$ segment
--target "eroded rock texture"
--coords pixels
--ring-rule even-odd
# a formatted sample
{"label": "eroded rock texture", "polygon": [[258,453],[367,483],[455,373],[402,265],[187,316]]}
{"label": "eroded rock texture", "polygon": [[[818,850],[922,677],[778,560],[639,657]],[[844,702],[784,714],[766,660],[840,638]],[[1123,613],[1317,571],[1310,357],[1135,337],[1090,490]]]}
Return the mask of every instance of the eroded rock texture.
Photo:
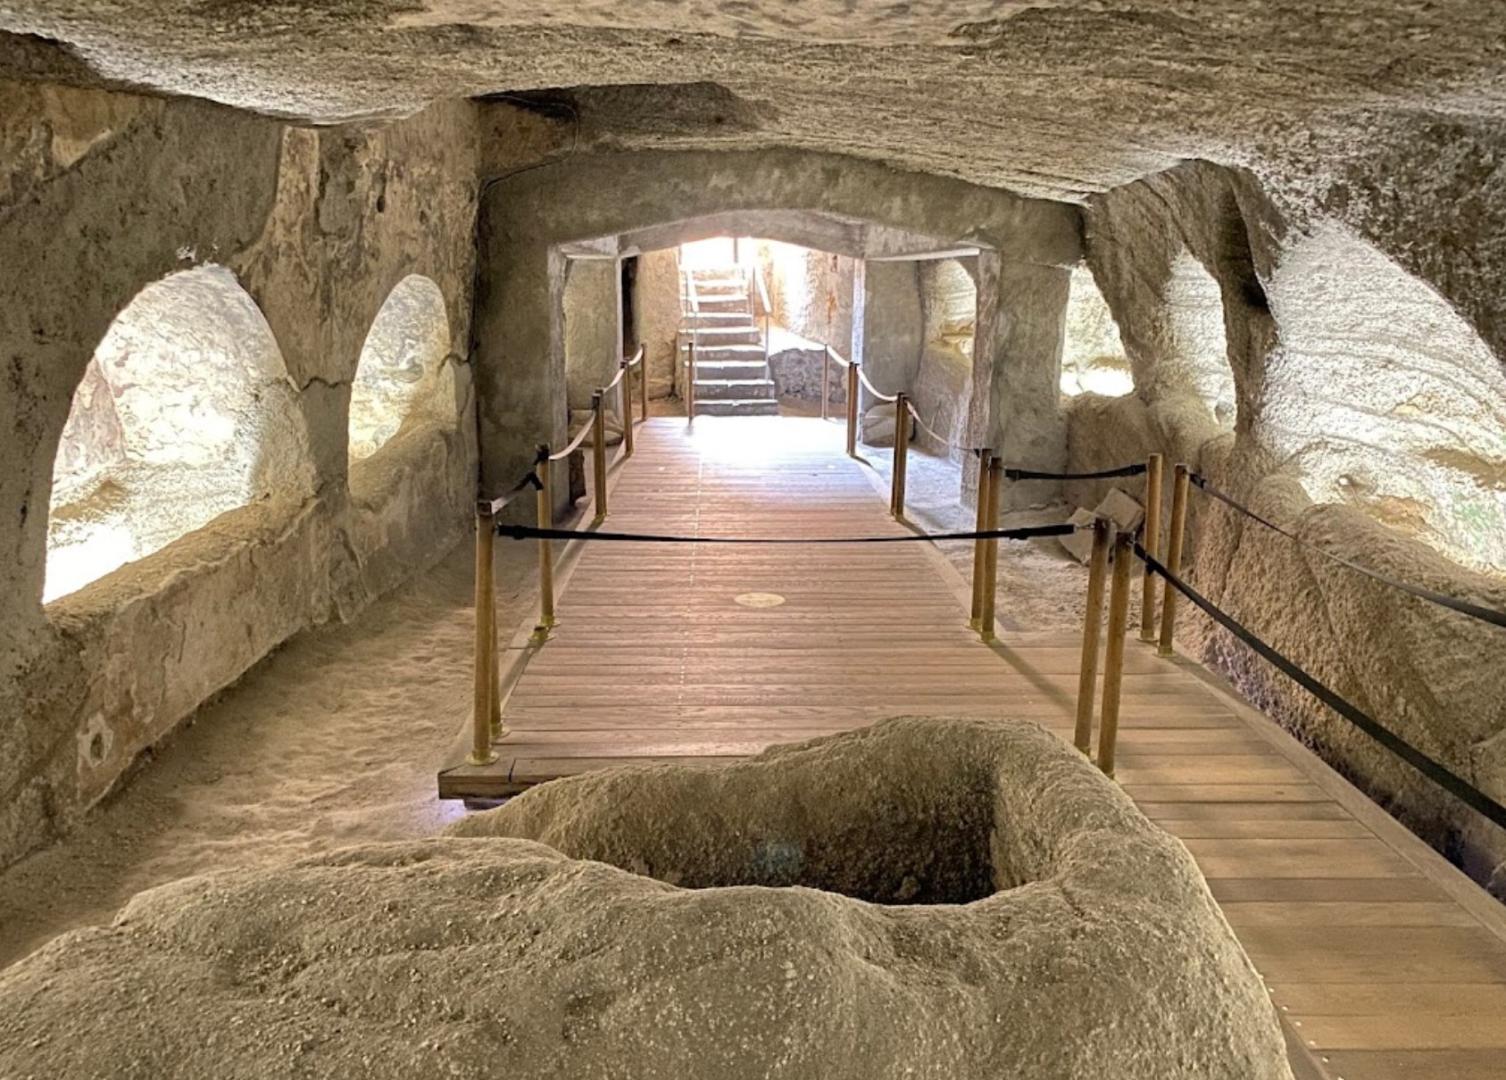
{"label": "eroded rock texture", "polygon": [[[1091,468],[1141,457],[1154,449],[1191,464],[1216,485],[1323,550],[1402,580],[1506,610],[1498,551],[1503,498],[1499,433],[1506,408],[1500,362],[1440,296],[1339,225],[1299,226],[1251,175],[1196,162],[1098,197],[1087,210],[1088,262],[1119,327],[1133,373],[1134,393],[1113,399],[1084,393],[1068,405],[1070,454],[1074,467]],[[1191,581],[1216,603],[1381,722],[1497,799],[1506,796],[1506,708],[1501,671],[1487,659],[1500,651],[1502,631],[1407,595],[1336,564],[1193,492],[1189,529]],[[1506,836],[1323,706],[1226,635],[1193,615],[1184,624],[1192,651],[1440,849],[1501,892]],[[1079,505],[1096,505],[1095,485],[1077,485],[1068,492]]]}
{"label": "eroded rock texture", "polygon": [[631,767],[549,784],[434,841],[364,846],[278,868],[192,878],[139,895],[111,927],[69,933],[0,975],[0,1073],[82,1077],[315,1076],[826,1077],[1289,1078],[1281,1036],[1261,983],[1226,927],[1189,855],[1072,749],[1032,724],[903,719],[721,767]]}

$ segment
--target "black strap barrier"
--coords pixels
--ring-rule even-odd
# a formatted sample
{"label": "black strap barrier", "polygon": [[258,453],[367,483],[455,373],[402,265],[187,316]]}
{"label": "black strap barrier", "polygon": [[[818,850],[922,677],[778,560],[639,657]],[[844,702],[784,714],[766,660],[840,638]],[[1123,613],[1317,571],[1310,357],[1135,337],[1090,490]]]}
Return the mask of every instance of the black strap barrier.
{"label": "black strap barrier", "polygon": [[1287,538],[1302,547],[1358,573],[1417,597],[1499,627],[1506,627],[1506,613],[1390,577],[1334,554],[1302,538],[1249,509],[1212,485],[1202,476],[1192,472],[1188,478],[1195,486],[1244,515]]}
{"label": "black strap barrier", "polygon": [[1046,479],[1067,480],[1082,480],[1137,476],[1146,473],[1148,466],[1142,462],[1109,469],[1087,472],[1068,473],[1048,472],[1006,467],[1003,471],[1004,477],[1009,480],[1042,480]]}
{"label": "black strap barrier", "polygon": [[947,533],[908,533],[904,535],[867,537],[780,538],[706,537],[625,533],[560,529],[545,529],[524,525],[499,525],[496,530],[499,535],[517,540],[534,539],[659,543],[761,544],[765,545],[812,544],[852,544],[984,539],[1024,540],[1040,537],[1056,537],[1075,533],[1081,527],[1068,523],[983,531]]}
{"label": "black strap barrier", "polygon": [[1412,745],[1327,687],[1204,597],[1153,557],[1138,542],[1133,545],[1135,553],[1151,571],[1169,582],[1175,589],[1232,634],[1326,705],[1447,792],[1455,796],[1502,828],[1506,828],[1506,807]]}

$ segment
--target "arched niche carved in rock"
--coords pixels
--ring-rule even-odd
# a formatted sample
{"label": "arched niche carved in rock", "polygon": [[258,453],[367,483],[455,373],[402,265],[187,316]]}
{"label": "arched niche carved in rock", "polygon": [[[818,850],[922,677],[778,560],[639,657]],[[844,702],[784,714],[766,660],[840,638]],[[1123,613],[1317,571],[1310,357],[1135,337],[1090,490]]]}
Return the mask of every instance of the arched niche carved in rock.
{"label": "arched niche carved in rock", "polygon": [[229,270],[214,264],[170,275],[142,289],[111,323],[76,389],[56,457],[50,510],[45,602],[66,595],[203,527],[221,513],[280,494],[307,495],[312,481],[307,438],[295,388],[266,319]]}

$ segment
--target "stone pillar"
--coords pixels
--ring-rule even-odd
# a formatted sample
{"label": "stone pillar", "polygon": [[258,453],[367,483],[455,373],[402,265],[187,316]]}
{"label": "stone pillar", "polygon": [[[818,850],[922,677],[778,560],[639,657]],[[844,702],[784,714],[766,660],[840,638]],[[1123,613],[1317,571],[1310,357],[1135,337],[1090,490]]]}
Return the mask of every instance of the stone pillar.
{"label": "stone pillar", "polygon": [[621,334],[620,259],[612,256],[567,259],[563,296],[564,312],[564,347],[566,387],[570,409],[588,408],[593,391],[611,380],[617,371]]}
{"label": "stone pillar", "polygon": [[[1071,272],[1064,268],[1009,260],[990,250],[978,256],[978,314],[974,353],[974,387],[968,423],[970,443],[992,447],[1006,465],[1046,470],[1063,470],[1067,459],[1065,415],[1060,404],[1060,370]],[[1003,508],[1007,509],[1054,501],[1060,497],[1060,485],[1050,482],[1005,483]],[[969,460],[964,474],[964,497],[977,492],[977,462]]]}
{"label": "stone pillar", "polygon": [[[567,437],[566,420],[563,307],[565,260],[559,250],[542,243],[514,243],[484,228],[481,247],[482,273],[477,291],[472,358],[477,380],[481,495],[493,498],[508,491],[529,467],[539,442],[561,447]],[[562,467],[554,476],[561,507],[568,491]],[[527,517],[521,505],[511,521]]]}

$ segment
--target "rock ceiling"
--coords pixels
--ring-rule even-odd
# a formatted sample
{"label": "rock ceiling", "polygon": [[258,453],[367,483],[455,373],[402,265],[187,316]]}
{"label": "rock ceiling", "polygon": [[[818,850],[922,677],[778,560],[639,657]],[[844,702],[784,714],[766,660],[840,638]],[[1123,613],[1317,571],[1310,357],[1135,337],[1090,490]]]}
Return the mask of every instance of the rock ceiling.
{"label": "rock ceiling", "polygon": [[881,3],[844,0],[579,0],[0,0],[0,67],[24,76],[147,88],[320,123],[409,113],[438,98],[567,89],[584,143],[599,146],[797,146],[849,153],[1037,195],[1075,200],[1193,157],[1250,166],[1268,175],[1302,173],[1308,161],[1363,157],[1377,139],[1396,145],[1416,126],[1458,121],[1496,126],[1506,114],[1506,9],[1496,0],[1148,0],[1142,2],[935,0]]}

